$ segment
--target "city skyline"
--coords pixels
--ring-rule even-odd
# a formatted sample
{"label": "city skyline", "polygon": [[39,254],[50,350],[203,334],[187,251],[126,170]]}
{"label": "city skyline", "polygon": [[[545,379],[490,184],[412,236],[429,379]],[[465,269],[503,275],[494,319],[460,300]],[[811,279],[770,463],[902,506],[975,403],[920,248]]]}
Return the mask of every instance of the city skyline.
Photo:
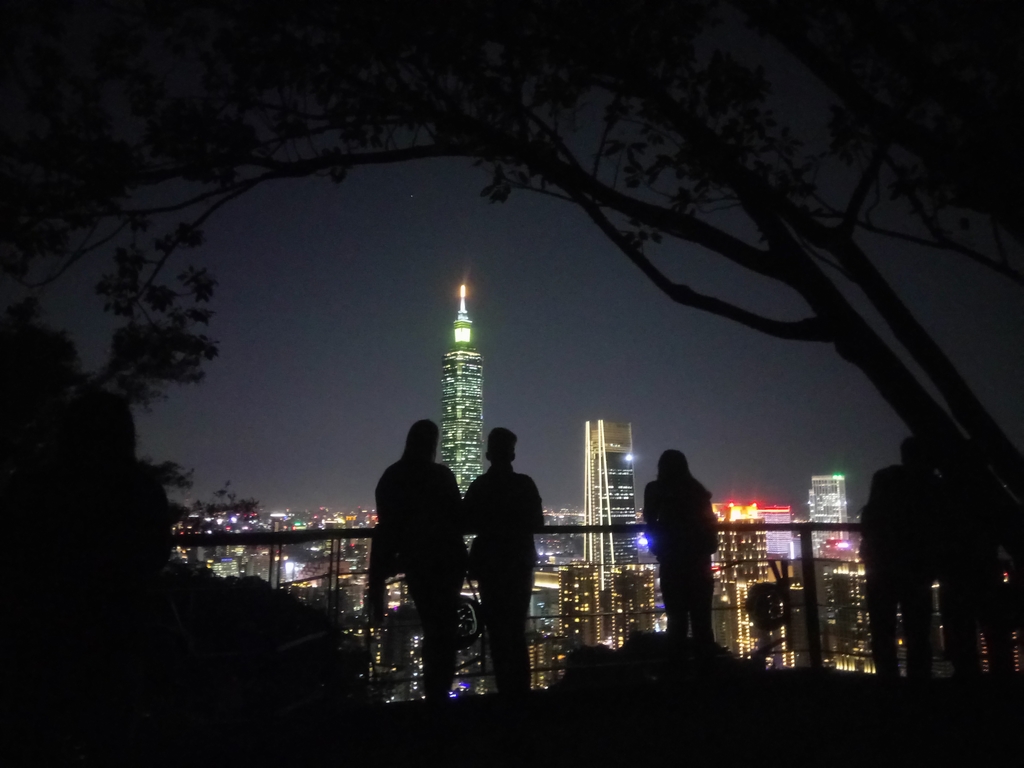
{"label": "city skyline", "polygon": [[[14,547],[10,571],[31,580],[8,591],[12,759],[45,764],[148,765],[168,760],[417,762],[453,740],[484,762],[629,763],[763,760],[768,743],[799,761],[945,758],[965,746],[974,763],[1006,761],[1024,660],[1024,545],[1017,535],[1024,508],[1024,193],[1015,90],[1023,90],[1014,3],[494,3],[178,3],[114,3],[14,3],[5,32],[3,147],[1,356],[9,360],[0,456],[0,500],[41,542]],[[641,714],[631,739],[589,734],[617,711]],[[297,737],[295,725],[332,733],[341,722],[345,743]],[[728,712],[761,710],[753,739]]]}

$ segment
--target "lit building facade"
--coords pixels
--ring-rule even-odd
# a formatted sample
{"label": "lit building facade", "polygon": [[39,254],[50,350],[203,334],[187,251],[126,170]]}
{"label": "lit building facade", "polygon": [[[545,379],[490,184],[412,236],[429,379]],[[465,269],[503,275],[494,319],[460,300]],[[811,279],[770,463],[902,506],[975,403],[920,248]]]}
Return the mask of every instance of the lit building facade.
{"label": "lit building facade", "polygon": [[[779,565],[774,570],[768,561],[776,556],[769,554],[769,532],[762,530],[744,530],[740,528],[718,532],[718,549],[711,559],[715,584],[713,604],[713,626],[717,642],[739,656],[748,657],[760,649],[774,644],[778,651],[766,656],[766,665],[792,668],[796,663],[796,656],[788,641],[789,633],[785,625],[775,629],[759,629],[748,612],[747,605],[751,587],[758,583],[774,581]],[[763,507],[756,503],[741,505],[730,502],[712,504],[719,523],[782,523],[781,515],[789,515],[789,507]]]}
{"label": "lit building facade", "polygon": [[544,689],[561,679],[564,673],[564,668],[571,646],[566,638],[560,636],[542,635],[538,633],[528,633],[527,638],[531,672],[531,687],[535,689]]}
{"label": "lit building facade", "polygon": [[[759,638],[746,609],[749,588],[754,584],[768,580],[769,569],[765,531],[726,530],[718,532],[718,549],[711,559],[715,581],[713,612],[716,641],[739,656],[748,656],[757,649]],[[760,521],[757,505],[716,504],[712,505],[718,521],[730,523],[755,523]]]}
{"label": "lit building facade", "polygon": [[407,596],[403,595],[402,603],[390,606],[384,617],[384,623],[379,640],[374,643],[372,653],[380,679],[389,684],[387,702],[418,700],[423,695],[422,630],[416,609]]}
{"label": "lit building facade", "polygon": [[562,624],[560,633],[567,638],[571,646],[592,646],[600,644],[604,639],[602,615],[605,611],[602,606],[599,567],[588,562],[559,567],[559,613]]}
{"label": "lit building facade", "polygon": [[454,474],[461,492],[465,493],[472,481],[481,474],[483,445],[482,392],[482,357],[472,344],[472,323],[468,316],[465,300],[466,292],[464,284],[460,292],[461,296],[460,307],[454,326],[454,337],[449,351],[443,357],[442,378],[441,463],[449,467]]}
{"label": "lit building facade", "polygon": [[604,633],[611,632],[610,645],[614,648],[621,648],[633,633],[653,632],[656,622],[655,599],[655,567],[650,565],[629,564],[614,567],[611,579],[610,622]]}
{"label": "lit building facade", "polygon": [[[583,555],[585,535],[581,534],[547,534],[534,536],[540,562],[557,565],[561,565],[582,560]],[[585,517],[582,509],[573,509],[563,508],[558,510],[544,509],[543,514],[545,526],[578,525],[584,524]]]}
{"label": "lit building facade", "polygon": [[866,575],[864,563],[847,561],[820,563],[821,580],[825,599],[822,626],[822,645],[825,656],[825,664],[838,670],[873,673],[875,670],[870,650],[870,635],[866,599]]}
{"label": "lit building facade", "polygon": [[[792,531],[784,530],[774,530],[769,529],[766,533],[767,553],[770,558],[795,559],[798,554],[794,535]],[[760,516],[767,525],[787,525],[793,522],[791,506],[770,506],[760,508]]]}
{"label": "lit building facade", "polygon": [[[605,525],[637,522],[632,449],[631,424],[598,420],[585,422],[585,524],[590,525]],[[586,535],[584,560],[601,566],[601,589],[607,588],[605,582],[609,575],[608,567],[638,563],[636,534],[591,533]]]}
{"label": "lit building facade", "polygon": [[[809,492],[809,522],[823,524],[838,523],[842,524],[848,522],[847,501],[844,475],[836,475],[813,476],[811,488]],[[817,558],[822,557],[826,541],[837,536],[826,531],[812,533],[813,554]]]}

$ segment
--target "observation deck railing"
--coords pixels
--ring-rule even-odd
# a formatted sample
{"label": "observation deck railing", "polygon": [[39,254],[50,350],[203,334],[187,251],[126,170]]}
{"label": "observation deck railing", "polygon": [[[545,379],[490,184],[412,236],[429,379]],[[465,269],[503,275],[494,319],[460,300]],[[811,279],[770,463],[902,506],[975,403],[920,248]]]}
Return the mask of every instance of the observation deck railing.
{"label": "observation deck railing", "polygon": [[[714,626],[717,644],[760,668],[804,666],[870,672],[869,637],[864,592],[864,568],[856,558],[859,524],[838,524],[736,522],[717,525],[721,546],[715,558]],[[374,528],[328,528],[294,531],[182,533],[173,541],[180,559],[211,565],[222,575],[258,576],[324,613],[349,647],[363,647],[368,664],[367,676],[387,700],[417,697],[420,689],[415,611],[400,607],[410,602],[399,577],[390,583],[388,594],[389,611],[380,627],[371,626],[364,599]],[[586,645],[622,646],[629,636],[665,629],[665,615],[657,585],[658,567],[653,555],[625,565],[587,563],[574,556],[574,544],[587,534],[642,535],[647,528],[642,523],[599,526],[547,525],[535,532],[542,544],[528,626],[535,686],[547,687],[563,675],[575,650]],[[468,690],[487,690],[488,655],[480,640],[460,654],[459,686]],[[767,533],[792,535],[793,545],[789,556],[767,553]],[[850,542],[840,558],[821,556],[813,550],[824,538]],[[560,554],[549,554],[551,541],[560,542]]]}

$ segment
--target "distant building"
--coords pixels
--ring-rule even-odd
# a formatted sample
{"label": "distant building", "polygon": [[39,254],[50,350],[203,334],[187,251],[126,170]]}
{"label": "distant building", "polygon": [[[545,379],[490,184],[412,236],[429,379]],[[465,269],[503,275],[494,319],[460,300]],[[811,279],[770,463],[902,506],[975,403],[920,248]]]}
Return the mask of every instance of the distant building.
{"label": "distant building", "polygon": [[822,630],[822,644],[826,665],[839,670],[874,673],[875,669],[870,651],[870,636],[865,595],[866,581],[864,564],[850,561],[820,564],[821,580],[824,590],[824,600]]}
{"label": "distant building", "polygon": [[604,630],[611,633],[610,643],[613,648],[621,648],[633,633],[654,631],[656,622],[655,601],[655,580],[656,570],[654,566],[631,564],[614,567],[611,579],[610,614],[610,626]]}
{"label": "distant building", "polygon": [[[540,562],[559,565],[582,561],[584,552],[584,534],[558,534],[546,532],[535,536]],[[582,525],[586,522],[583,508],[561,508],[559,509],[543,509],[544,527],[572,525]]]}
{"label": "distant building", "polygon": [[[636,523],[636,514],[631,427],[630,423],[615,423],[599,420],[585,422],[585,522],[589,525],[603,525],[627,523]],[[638,562],[636,534],[591,533],[586,535],[584,559],[601,567],[601,589],[607,588],[606,581],[610,575],[607,569],[616,565],[634,564]]]}
{"label": "distant building", "polygon": [[844,538],[832,537],[824,540],[821,545],[819,556],[825,559],[853,561],[857,561],[857,548],[854,543],[850,538]]}
{"label": "distant building", "polygon": [[570,646],[575,647],[581,645],[592,646],[597,645],[604,640],[600,583],[598,566],[587,562],[559,567],[559,614],[562,625],[560,634],[568,639]]}
{"label": "distant building", "polygon": [[[797,556],[793,531],[783,530],[774,531],[770,529],[766,533],[767,553],[770,558],[793,559]],[[760,508],[761,517],[767,525],[783,525],[793,523],[791,506],[770,506]]]}
{"label": "distant building", "polygon": [[[748,656],[758,648],[758,636],[750,617],[745,610],[750,585],[768,580],[769,567],[767,555],[766,535],[764,531],[727,530],[718,532],[718,549],[712,558],[715,581],[714,604],[714,629],[717,642],[739,656]],[[712,506],[720,523],[760,523],[757,505],[716,504]]]}
{"label": "distant building", "polygon": [[[847,503],[844,475],[836,475],[813,476],[811,488],[809,492],[809,522],[814,523],[826,524],[833,523],[845,524],[848,520]],[[825,544],[828,540],[838,538],[835,533],[824,531],[812,533],[812,546],[815,559],[823,557]]]}
{"label": "distant building", "polygon": [[558,634],[560,626],[560,577],[557,571],[536,569],[534,573],[534,585],[531,597],[528,624],[530,628],[545,636]]}
{"label": "distant building", "polygon": [[[790,667],[796,665],[796,656],[788,640],[790,636],[785,626],[767,630],[758,628],[746,609],[751,587],[758,583],[774,581],[779,565],[772,569],[768,560],[777,557],[769,553],[769,537],[778,532],[759,530],[744,530],[740,528],[718,532],[718,549],[712,558],[714,579],[713,626],[717,642],[739,656],[749,656],[759,649],[774,644],[778,651],[767,657],[766,662],[773,666]],[[763,507],[755,503],[740,505],[730,502],[712,504],[718,522],[752,524],[789,522],[790,507]],[[782,550],[782,545],[776,541],[775,547]]]}
{"label": "distant building", "polygon": [[388,701],[410,701],[419,699],[422,694],[422,630],[415,607],[406,599],[401,604],[386,612],[379,640],[374,643],[372,652],[379,679],[388,685]]}
{"label": "distant building", "polygon": [[236,577],[240,575],[240,571],[238,562],[234,558],[226,557],[213,562],[210,567],[215,576],[224,578],[231,577]]}
{"label": "distant building", "polygon": [[568,652],[573,648],[566,638],[559,636],[544,635],[534,632],[529,632],[527,636],[530,662],[532,673],[531,687],[535,689],[547,688],[562,678]]}
{"label": "distant building", "polygon": [[472,323],[468,316],[465,300],[466,291],[464,284],[461,288],[461,304],[454,326],[454,339],[448,352],[443,356],[442,375],[441,462],[450,468],[455,475],[460,491],[464,494],[472,481],[481,474],[483,435],[482,402],[482,356],[474,347],[472,341]]}

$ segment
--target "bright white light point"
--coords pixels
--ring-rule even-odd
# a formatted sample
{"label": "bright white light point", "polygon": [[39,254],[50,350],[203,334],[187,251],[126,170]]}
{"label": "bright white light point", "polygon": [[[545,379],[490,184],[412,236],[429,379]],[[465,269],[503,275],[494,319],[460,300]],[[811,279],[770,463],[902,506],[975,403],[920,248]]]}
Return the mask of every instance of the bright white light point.
{"label": "bright white light point", "polygon": [[634,457],[633,456],[632,454],[627,454],[626,457],[625,456],[627,462],[632,462]]}
{"label": "bright white light point", "polygon": [[466,295],[466,287],[465,285],[461,285],[460,290],[460,297],[465,299]]}

